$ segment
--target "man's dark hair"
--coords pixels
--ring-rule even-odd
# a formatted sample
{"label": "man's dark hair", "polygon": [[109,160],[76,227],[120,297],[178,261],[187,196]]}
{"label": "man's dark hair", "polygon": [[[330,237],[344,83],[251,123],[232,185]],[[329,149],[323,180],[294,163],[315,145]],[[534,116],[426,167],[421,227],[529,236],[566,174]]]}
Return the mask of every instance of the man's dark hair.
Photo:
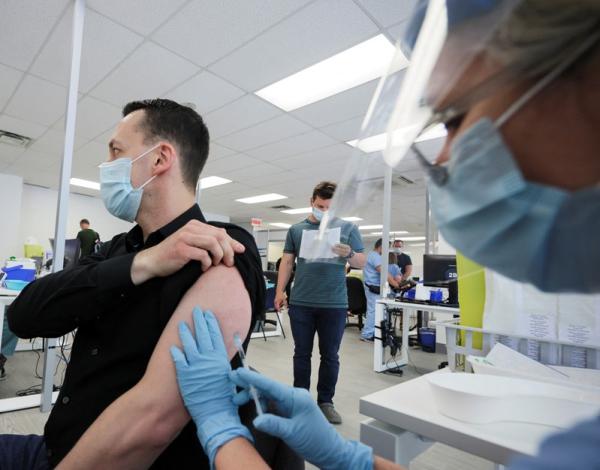
{"label": "man's dark hair", "polygon": [[336,183],[329,181],[323,181],[318,184],[314,187],[312,198],[313,200],[318,197],[325,200],[332,199],[334,194],[337,187]]}
{"label": "man's dark hair", "polygon": [[375,243],[374,248],[377,249],[382,246],[382,238],[378,239]]}
{"label": "man's dark hair", "polygon": [[400,239],[395,239],[393,243],[395,244],[397,242],[401,243],[404,247],[404,241]]}
{"label": "man's dark hair", "polygon": [[207,160],[209,149],[209,132],[200,115],[191,108],[167,99],[148,99],[128,103],[123,109],[123,117],[137,110],[144,110],[145,114],[142,123],[142,129],[146,136],[146,141],[152,142],[162,139],[167,140],[176,146],[181,158],[181,170],[185,185],[191,190],[195,191],[199,176]]}
{"label": "man's dark hair", "polygon": [[88,219],[84,218],[80,220],[80,224],[86,224],[90,225],[90,223]]}

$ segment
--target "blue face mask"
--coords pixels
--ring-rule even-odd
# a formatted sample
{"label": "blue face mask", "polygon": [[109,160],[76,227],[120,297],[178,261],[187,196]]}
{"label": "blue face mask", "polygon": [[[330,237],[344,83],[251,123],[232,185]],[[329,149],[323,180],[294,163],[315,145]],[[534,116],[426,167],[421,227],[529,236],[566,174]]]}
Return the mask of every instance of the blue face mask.
{"label": "blue face mask", "polygon": [[158,147],[160,143],[133,159],[126,157],[119,158],[111,162],[102,163],[99,167],[100,173],[101,197],[107,210],[116,217],[129,222],[133,222],[137,215],[141,203],[143,188],[157,176],[153,176],[138,188],[133,188],[131,184],[131,174],[132,164],[136,161],[145,156]]}
{"label": "blue face mask", "polygon": [[495,124],[485,117],[460,136],[452,146],[447,180],[444,185],[429,184],[433,216],[440,231],[446,240],[467,257],[508,277],[533,284],[541,290],[555,292],[600,292],[600,251],[597,247],[600,234],[600,186],[571,192],[525,180]]}
{"label": "blue face mask", "polygon": [[312,214],[315,219],[320,222],[322,220],[324,213],[324,212],[314,207],[312,207]]}

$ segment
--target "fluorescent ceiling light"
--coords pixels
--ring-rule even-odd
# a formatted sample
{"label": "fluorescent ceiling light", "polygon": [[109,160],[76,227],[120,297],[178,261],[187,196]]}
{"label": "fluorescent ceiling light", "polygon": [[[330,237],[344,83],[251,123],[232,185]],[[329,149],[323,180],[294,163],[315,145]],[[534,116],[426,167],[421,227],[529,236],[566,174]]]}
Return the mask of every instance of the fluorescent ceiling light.
{"label": "fluorescent ceiling light", "polygon": [[410,242],[409,247],[424,247],[425,245],[425,243],[411,243]]}
{"label": "fluorescent ceiling light", "polygon": [[200,187],[201,189],[205,189],[225,184],[231,183],[232,181],[228,179],[216,176],[209,176],[200,179]]}
{"label": "fluorescent ceiling light", "polygon": [[311,213],[312,211],[312,207],[307,207],[305,208],[301,208],[284,210],[280,211],[283,213],[290,214],[302,214]]}
{"label": "fluorescent ceiling light", "polygon": [[287,198],[287,196],[282,195],[274,193],[270,193],[268,194],[258,195],[256,196],[238,199],[235,201],[247,204],[252,204],[270,201],[278,200]]}
{"label": "fluorescent ceiling light", "polygon": [[[379,35],[326,59],[283,79],[255,92],[255,94],[286,111],[291,111],[360,85],[379,77],[386,72],[395,54],[395,48],[384,35]],[[398,71],[408,65],[408,60],[399,62]]]}
{"label": "fluorescent ceiling light", "polygon": [[283,223],[279,222],[275,222],[277,223],[270,223],[269,225],[276,227],[287,229],[287,228],[291,227],[291,224]]}
{"label": "fluorescent ceiling light", "polygon": [[[383,133],[377,135],[365,138],[361,140],[357,139],[345,142],[350,146],[359,148],[361,150],[366,153],[370,153],[384,150],[387,143],[387,133]],[[446,130],[443,124],[438,124],[423,134],[414,141],[417,142],[422,142],[438,138],[445,137],[447,134]]]}
{"label": "fluorescent ceiling light", "polygon": [[348,221],[350,222],[354,222],[363,220],[363,219],[359,217],[352,216],[350,217],[342,217],[342,220]]}
{"label": "fluorescent ceiling light", "polygon": [[100,190],[100,183],[93,181],[86,180],[77,178],[71,178],[70,180],[70,184],[74,186],[78,186],[90,189],[99,190]]}
{"label": "fluorescent ceiling light", "polygon": [[359,230],[370,230],[379,229],[383,228],[383,225],[362,225],[364,226],[359,226]]}
{"label": "fluorescent ceiling light", "polygon": [[[390,231],[389,233],[390,235],[407,234],[410,232],[406,231]],[[371,232],[371,235],[381,235],[384,233],[382,232]],[[405,240],[404,238],[403,240]]]}
{"label": "fluorescent ceiling light", "polygon": [[425,241],[427,237],[423,236],[416,236],[414,237],[405,237],[404,236],[403,241],[407,242],[414,241]]}

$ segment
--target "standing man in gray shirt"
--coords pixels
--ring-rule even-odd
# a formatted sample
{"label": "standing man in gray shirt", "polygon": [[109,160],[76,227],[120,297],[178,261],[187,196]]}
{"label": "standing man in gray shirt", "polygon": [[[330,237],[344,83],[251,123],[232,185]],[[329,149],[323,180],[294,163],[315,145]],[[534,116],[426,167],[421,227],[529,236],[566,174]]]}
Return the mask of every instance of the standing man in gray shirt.
{"label": "standing man in gray shirt", "polygon": [[298,258],[296,271],[289,309],[290,323],[295,344],[294,357],[294,386],[310,390],[311,360],[315,332],[318,333],[320,357],[319,377],[317,387],[319,408],[331,424],[341,424],[342,418],[334,408],[333,401],[339,370],[339,360],[338,353],[344,331],[348,306],[345,275],[345,265],[347,261],[353,268],[362,268],[365,263],[364,249],[358,228],[350,222],[336,221],[340,229],[340,240],[332,249],[337,258],[321,262],[307,260],[300,256],[303,239],[308,232],[318,230],[324,213],[328,210],[337,185],[333,182],[323,181],[314,188],[311,200],[312,212],[306,219],[290,227],[286,239],[282,261],[280,265],[276,290],[275,307],[277,311],[287,304],[285,288],[291,275],[295,259]]}

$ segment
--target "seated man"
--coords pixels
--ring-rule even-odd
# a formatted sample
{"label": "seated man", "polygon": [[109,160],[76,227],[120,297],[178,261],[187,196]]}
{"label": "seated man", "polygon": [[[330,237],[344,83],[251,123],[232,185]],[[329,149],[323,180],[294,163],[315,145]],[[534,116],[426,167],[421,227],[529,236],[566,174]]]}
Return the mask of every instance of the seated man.
{"label": "seated man", "polygon": [[264,307],[264,284],[259,256],[252,236],[240,228],[229,224],[206,223],[199,207],[194,203],[196,184],[208,154],[209,135],[201,117],[191,109],[168,100],[157,99],[130,103],[124,108],[122,120],[109,144],[109,160],[101,166],[101,194],[108,211],[117,217],[138,223],[130,232],[116,236],[76,267],[40,279],[30,284],[12,305],[8,313],[11,329],[21,337],[56,337],[78,329],[63,386],[46,425],[43,439],[19,439],[12,435],[10,447],[0,441],[0,468],[15,468],[15,454],[31,459],[25,468],[59,467],[64,468],[148,468],[179,468],[194,461],[194,468],[208,468],[207,460],[195,437],[195,429],[182,403],[168,349],[177,339],[176,323],[190,318],[193,305],[200,303],[215,311],[226,336],[230,360],[234,355],[233,335],[236,331],[244,338],[248,336],[253,319]]}

